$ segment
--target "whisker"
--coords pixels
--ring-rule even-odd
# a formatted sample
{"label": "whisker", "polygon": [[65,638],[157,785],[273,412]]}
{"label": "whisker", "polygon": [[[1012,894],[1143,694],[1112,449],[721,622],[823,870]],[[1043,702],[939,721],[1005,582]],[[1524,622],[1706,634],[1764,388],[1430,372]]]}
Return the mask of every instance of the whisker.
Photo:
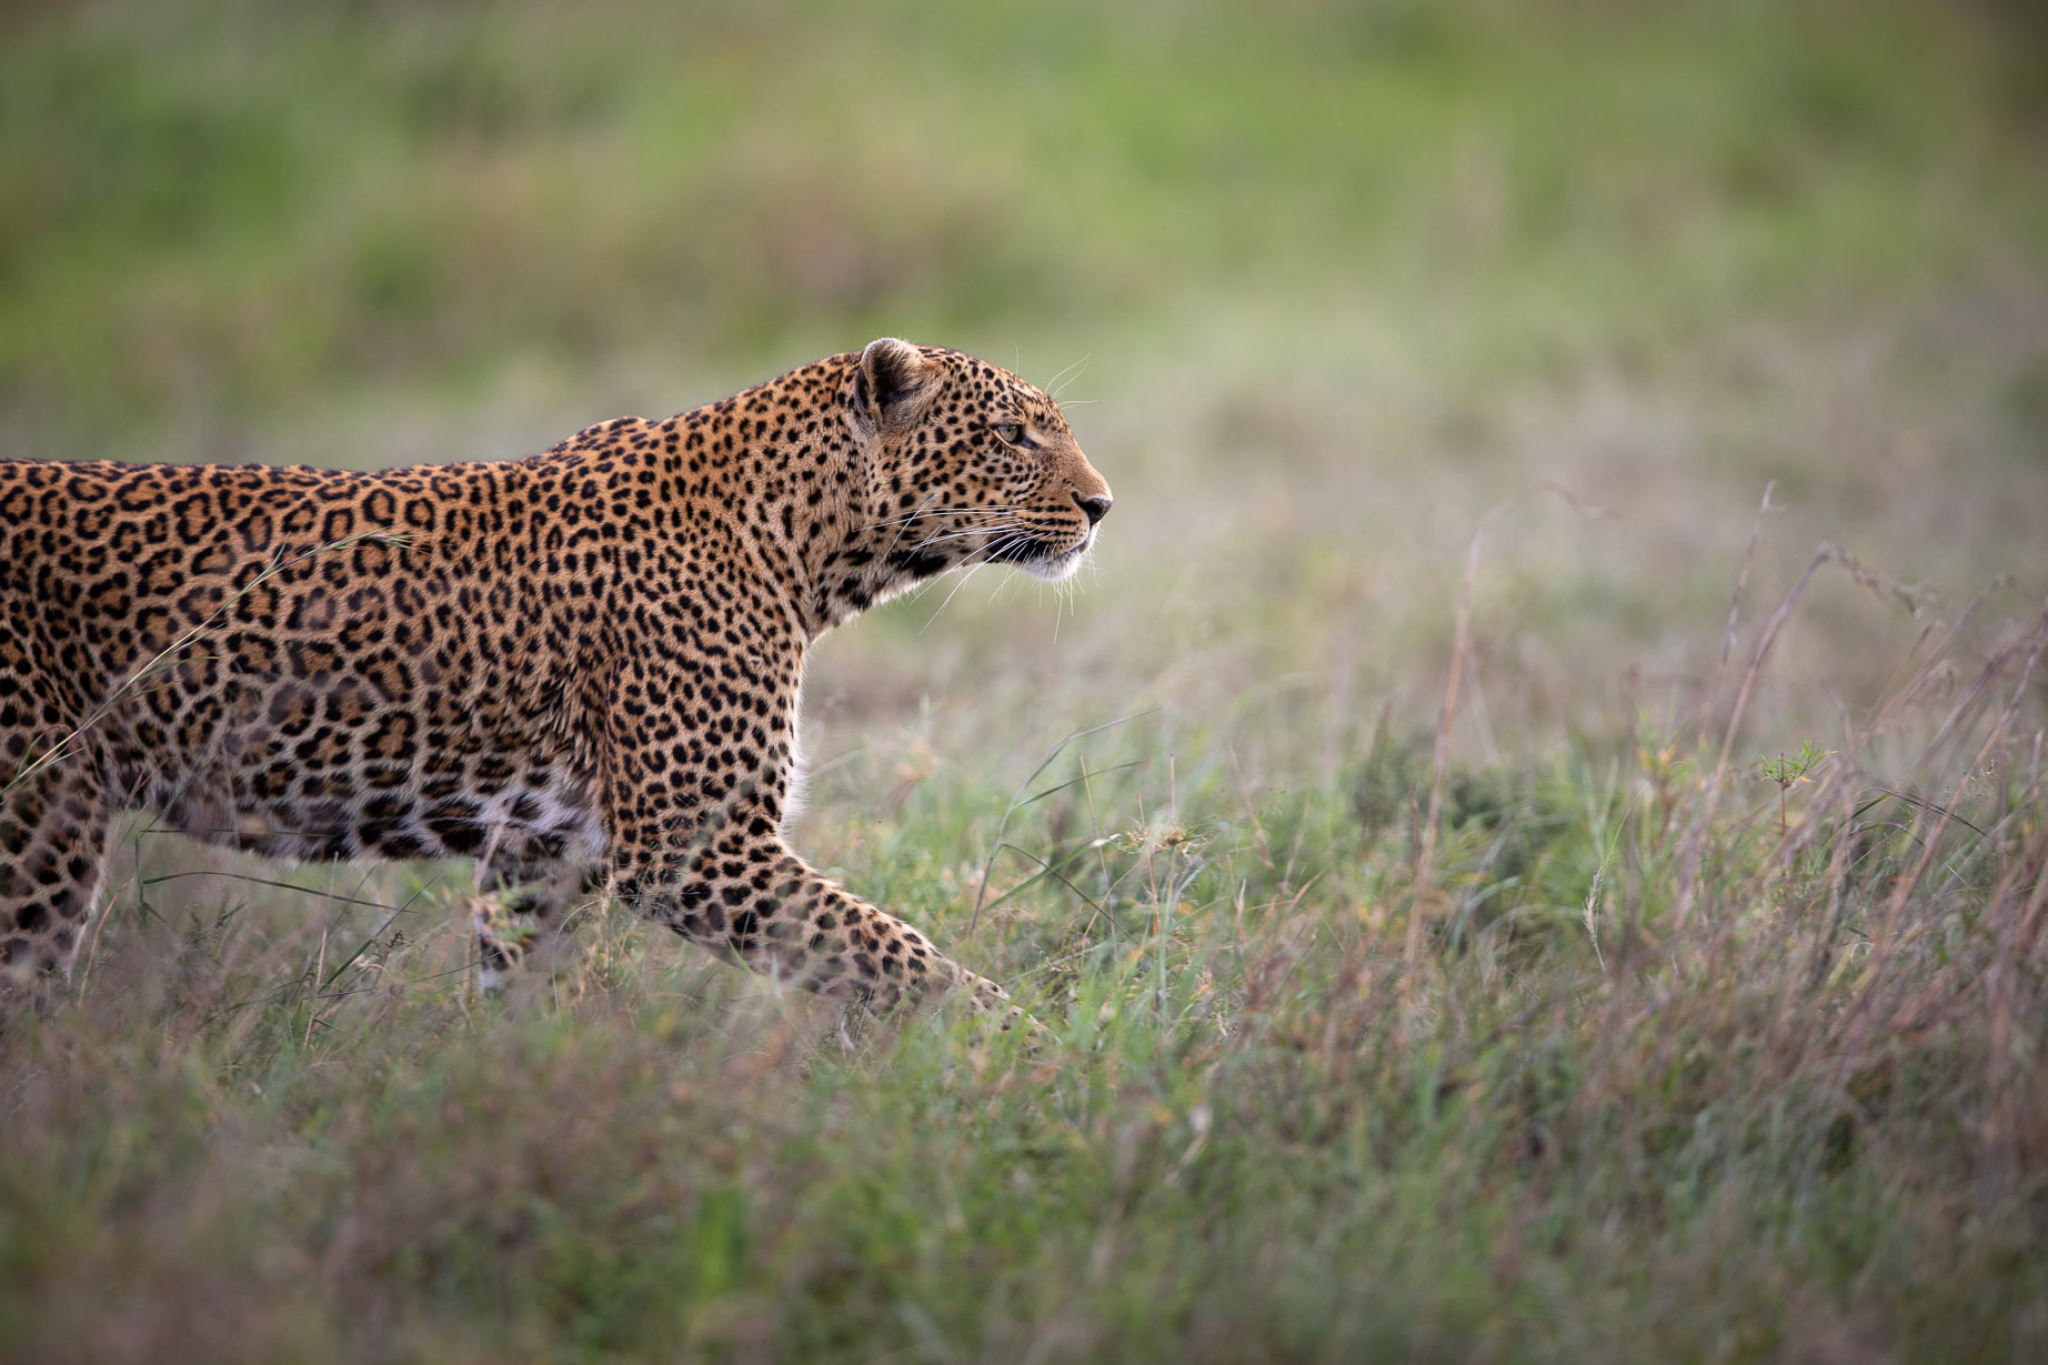
{"label": "whisker", "polygon": [[991,544],[985,552],[987,556],[967,573],[962,576],[921,630],[920,635],[942,616],[951,602],[979,570],[994,560],[994,555],[1013,542],[1023,543],[1024,538],[1013,534]]}
{"label": "whisker", "polygon": [[1092,356],[1091,352],[1086,354],[1078,361],[1061,370],[1045,387],[1049,395],[1058,401],[1060,389],[1064,383],[1079,379],[1084,372]]}
{"label": "whisker", "polygon": [[1025,517],[1014,517],[1009,519],[949,530],[937,531],[915,544],[913,550],[948,540],[1007,531],[1023,531],[1035,534],[1058,529],[1056,525]]}
{"label": "whisker", "polygon": [[1017,504],[990,504],[990,505],[930,508],[922,507],[904,517],[886,519],[865,524],[857,529],[864,531],[915,521],[926,516],[958,515],[1015,511],[1020,510]]}
{"label": "whisker", "polygon": [[[943,573],[927,580],[918,586],[911,594],[908,600],[913,603],[918,602],[947,576]],[[972,552],[958,564],[951,566],[949,571],[968,567],[970,577],[974,568],[981,567],[976,562],[977,556],[985,555],[993,547],[985,547]]]}
{"label": "whisker", "polygon": [[934,489],[910,516],[901,520],[895,535],[881,557],[886,559],[893,551],[910,524],[914,523],[923,513],[926,505],[939,495],[939,490]]}
{"label": "whisker", "polygon": [[1014,520],[992,526],[980,526],[935,534],[911,546],[913,551],[927,547],[947,540],[956,539],[999,531],[1030,529],[1024,522]]}
{"label": "whisker", "polygon": [[[947,572],[976,565],[978,560],[988,562],[983,557],[989,555],[999,548],[1002,542],[998,541],[971,551],[961,561],[949,567]],[[924,581],[909,597],[910,602],[918,601],[946,576],[945,572]]]}

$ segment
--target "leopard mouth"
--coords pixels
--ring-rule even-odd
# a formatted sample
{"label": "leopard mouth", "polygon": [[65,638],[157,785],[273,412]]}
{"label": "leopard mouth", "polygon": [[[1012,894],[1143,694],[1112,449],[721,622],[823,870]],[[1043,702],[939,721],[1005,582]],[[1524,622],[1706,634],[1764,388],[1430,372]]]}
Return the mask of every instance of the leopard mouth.
{"label": "leopard mouth", "polygon": [[1091,526],[1076,537],[1064,536],[1054,537],[1044,536],[1020,537],[996,546],[988,556],[990,562],[1007,564],[1043,580],[1055,582],[1069,578],[1077,571],[1093,546],[1097,529]]}

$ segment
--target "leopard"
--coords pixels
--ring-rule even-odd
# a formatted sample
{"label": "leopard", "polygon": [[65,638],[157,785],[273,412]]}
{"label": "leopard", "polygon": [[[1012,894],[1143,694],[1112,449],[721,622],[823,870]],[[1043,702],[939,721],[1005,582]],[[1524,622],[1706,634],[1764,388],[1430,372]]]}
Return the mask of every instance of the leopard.
{"label": "leopard", "polygon": [[1058,582],[1089,558],[1113,498],[1052,397],[1008,371],[959,351],[885,337],[661,421],[625,416],[590,426],[534,457],[364,470],[291,466],[0,459],[0,993],[61,992],[99,907],[113,823],[126,812],[211,844],[301,863],[466,858],[476,870],[475,971],[484,988],[524,978],[578,905],[616,901],[717,956],[775,981],[879,1012],[950,994],[1008,1027],[1036,1027],[998,984],[943,955],[925,934],[818,872],[784,838],[800,776],[799,703],[808,653],[827,632],[908,589],[965,565],[998,564]]}

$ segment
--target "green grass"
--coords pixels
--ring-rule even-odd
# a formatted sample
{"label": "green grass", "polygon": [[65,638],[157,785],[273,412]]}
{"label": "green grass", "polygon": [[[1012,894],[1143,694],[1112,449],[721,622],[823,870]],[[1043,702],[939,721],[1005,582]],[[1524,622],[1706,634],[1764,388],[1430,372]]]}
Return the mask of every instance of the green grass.
{"label": "green grass", "polygon": [[798,849],[1030,999],[1061,1045],[1034,1058],[946,1013],[869,1022],[772,991],[613,914],[583,927],[584,959],[526,999],[480,1004],[466,976],[465,867],[278,869],[128,829],[75,999],[0,1036],[0,1358],[12,1360],[2028,1360],[2048,1354],[2048,967],[2040,609],[2048,584],[2048,197],[2037,21],[1995,3],[1028,5],[265,5],[195,2],[32,8],[0,18],[0,449],[11,455],[374,463],[519,454],[616,411],[667,413],[882,332],[963,346],[1065,386],[1076,428],[1118,500],[1079,596],[951,580],[827,640],[810,669],[805,742],[817,771]]}
{"label": "green grass", "polygon": [[[849,1054],[832,1011],[690,960],[622,918],[588,926],[589,958],[542,997],[484,1010],[467,999],[463,928],[396,873],[380,878],[396,913],[297,906],[228,879],[176,915],[161,884],[127,889],[79,1003],[8,1039],[9,1117],[0,1169],[0,1325],[19,1358],[849,1358],[1349,1359],[2024,1358],[2041,1344],[2044,1121],[2039,772],[1973,794],[1952,822],[1883,793],[1860,767],[1823,761],[1815,777],[1703,827],[1706,784],[1645,746],[1634,756],[1575,752],[1543,767],[1448,774],[1428,883],[1414,882],[1433,781],[1430,755],[1385,744],[1328,788],[1244,803],[1227,766],[1165,765],[1143,719],[1056,762],[1044,785],[1134,761],[1013,813],[1004,837],[1063,868],[1064,885],[1000,861],[979,926],[968,928],[978,873],[959,852],[989,840],[1007,794],[910,771],[901,805],[871,824],[879,762],[839,768],[813,845],[1032,996],[1061,1046],[1037,1059],[944,1015],[865,1027]],[[1941,750],[1930,776],[2001,733],[2002,695]],[[1691,835],[1705,829],[1698,894],[1679,920]]]}

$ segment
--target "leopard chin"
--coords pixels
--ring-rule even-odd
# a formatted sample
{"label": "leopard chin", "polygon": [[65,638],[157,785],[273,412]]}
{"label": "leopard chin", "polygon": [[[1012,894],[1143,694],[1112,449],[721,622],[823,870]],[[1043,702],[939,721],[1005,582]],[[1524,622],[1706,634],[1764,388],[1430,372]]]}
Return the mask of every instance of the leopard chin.
{"label": "leopard chin", "polygon": [[1095,532],[1091,529],[1083,539],[1068,549],[1039,557],[1015,562],[1014,567],[1046,582],[1061,582],[1073,577],[1085,561],[1095,542]]}

